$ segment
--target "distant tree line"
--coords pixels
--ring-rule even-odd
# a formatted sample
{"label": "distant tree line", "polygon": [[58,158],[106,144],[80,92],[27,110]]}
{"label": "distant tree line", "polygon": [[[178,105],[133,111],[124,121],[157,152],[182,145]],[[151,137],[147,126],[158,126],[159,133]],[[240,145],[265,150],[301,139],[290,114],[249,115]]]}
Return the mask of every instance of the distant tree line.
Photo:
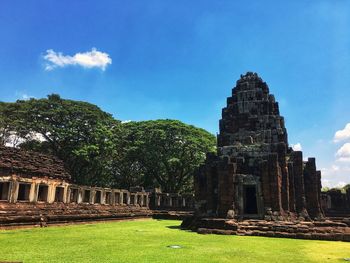
{"label": "distant tree line", "polygon": [[324,192],[326,192],[334,190],[340,190],[342,193],[346,193],[347,190],[350,189],[350,184],[348,184],[343,187],[336,187],[332,188],[328,187],[322,187],[321,191]]}
{"label": "distant tree line", "polygon": [[203,129],[188,125],[176,120],[160,120],[123,123],[113,118],[111,114],[105,112],[95,105],[85,102],[62,99],[59,95],[53,94],[43,99],[19,100],[13,103],[0,102],[0,145],[6,145],[11,144],[16,147],[54,155],[63,160],[75,183],[95,186],[127,188],[138,185],[149,187],[161,187],[164,192],[189,192],[193,190],[193,175],[197,167],[205,160],[205,153],[215,151],[216,140],[214,136]]}

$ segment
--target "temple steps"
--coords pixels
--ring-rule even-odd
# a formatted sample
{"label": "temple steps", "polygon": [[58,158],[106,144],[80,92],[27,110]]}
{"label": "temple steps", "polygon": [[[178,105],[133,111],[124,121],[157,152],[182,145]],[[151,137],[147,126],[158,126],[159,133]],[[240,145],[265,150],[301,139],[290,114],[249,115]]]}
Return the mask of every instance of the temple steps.
{"label": "temple steps", "polygon": [[229,235],[252,236],[277,237],[289,238],[308,239],[328,240],[345,241],[350,242],[350,229],[346,223],[327,220],[323,221],[293,221],[295,222],[287,221],[276,221],[254,220],[237,221],[225,219],[211,218],[206,218],[198,219],[192,218],[187,220],[181,227],[194,230],[201,234],[222,234]]}

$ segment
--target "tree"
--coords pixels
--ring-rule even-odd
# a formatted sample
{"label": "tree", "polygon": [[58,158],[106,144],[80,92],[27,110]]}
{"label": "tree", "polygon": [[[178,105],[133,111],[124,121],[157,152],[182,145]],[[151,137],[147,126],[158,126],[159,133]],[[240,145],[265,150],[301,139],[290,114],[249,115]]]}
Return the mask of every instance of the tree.
{"label": "tree", "polygon": [[[39,151],[52,154],[62,159],[70,172],[74,182],[83,184],[107,186],[111,184],[111,174],[108,170],[112,166],[107,164],[111,162],[114,140],[112,130],[116,130],[120,123],[114,119],[111,115],[101,110],[95,105],[85,102],[61,99],[59,95],[53,94],[46,99],[31,99],[27,101],[17,101],[15,104],[19,105],[22,113],[20,117],[21,123],[25,123],[26,141],[20,145],[23,148]],[[35,134],[36,138],[28,135]],[[41,138],[39,141],[37,137]]]}
{"label": "tree", "polygon": [[196,169],[205,159],[206,152],[215,151],[216,140],[213,135],[202,129],[181,122],[176,120],[157,120],[153,121],[131,122],[123,124],[126,133],[125,138],[128,144],[124,148],[126,155],[123,166],[132,168],[130,173],[120,173],[125,177],[133,177],[134,172],[145,175],[137,180],[140,184],[151,187],[160,186],[164,192],[187,192],[193,190],[193,176]]}
{"label": "tree", "polygon": [[163,120],[122,123],[95,105],[85,102],[62,99],[59,95],[53,94],[43,99],[18,100],[14,103],[0,103],[0,143],[5,144],[11,141],[21,148],[52,154],[62,159],[72,176],[72,181],[79,184],[126,188],[131,186],[160,187],[167,192],[187,192],[193,190],[193,174],[197,167],[204,161],[206,153],[215,150],[216,141],[214,136],[202,129],[174,120]]}
{"label": "tree", "polygon": [[10,103],[0,102],[0,145],[6,145],[17,146],[25,139],[24,137],[29,137],[32,135],[27,133],[23,116],[24,116],[24,112],[20,104],[16,103]]}

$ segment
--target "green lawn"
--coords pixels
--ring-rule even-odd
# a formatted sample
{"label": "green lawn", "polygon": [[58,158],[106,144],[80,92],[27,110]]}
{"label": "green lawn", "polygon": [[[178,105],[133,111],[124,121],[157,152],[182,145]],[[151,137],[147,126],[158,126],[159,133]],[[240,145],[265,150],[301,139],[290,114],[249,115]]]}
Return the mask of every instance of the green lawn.
{"label": "green lawn", "polygon": [[[180,221],[166,220],[141,220],[137,221],[112,222],[82,225],[77,225],[27,229],[0,231],[0,261],[47,262],[175,262],[247,262],[251,263],[260,262],[346,262],[343,258],[350,258],[350,243],[340,242],[316,241],[255,237],[208,235],[203,235],[178,229]],[[170,245],[178,245],[182,248],[169,248]]]}

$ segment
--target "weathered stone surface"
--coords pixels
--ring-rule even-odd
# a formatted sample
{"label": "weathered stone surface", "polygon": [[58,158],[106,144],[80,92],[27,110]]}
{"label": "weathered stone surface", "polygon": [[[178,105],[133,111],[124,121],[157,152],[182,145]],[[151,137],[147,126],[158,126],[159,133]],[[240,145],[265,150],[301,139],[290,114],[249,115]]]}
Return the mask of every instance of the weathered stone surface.
{"label": "weathered stone surface", "polygon": [[[274,237],[349,241],[350,229],[345,219],[336,221],[325,220],[321,202],[321,173],[316,168],[315,158],[310,158],[305,162],[301,151],[294,151],[288,144],[288,139],[283,117],[279,113],[278,105],[265,82],[255,73],[249,72],[238,80],[232,91],[232,96],[227,99],[227,105],[222,111],[222,118],[220,122],[220,132],[218,136],[218,147],[217,154],[208,154],[205,164],[201,166],[195,179],[196,215],[183,221],[182,227],[207,234],[212,233],[263,236]],[[345,195],[339,198],[339,194],[334,194],[339,200],[343,200]],[[231,229],[227,227],[228,222],[233,225]]]}
{"label": "weathered stone surface", "polygon": [[[196,224],[192,225],[191,229],[196,231],[201,234],[223,234],[230,235],[235,234],[243,236],[258,236],[273,237],[288,238],[311,239],[325,240],[342,241],[350,242],[350,228],[343,224],[328,222],[323,224],[318,222],[299,222],[281,221],[277,222],[260,220],[249,220],[234,222],[234,228],[231,229],[225,228],[225,219],[220,220],[212,218],[198,220]],[[187,223],[191,220],[187,219]],[[230,220],[231,224],[232,220]]]}
{"label": "weathered stone surface", "polygon": [[41,177],[49,177],[53,178],[69,180],[71,177],[65,168],[63,162],[59,159],[53,156],[31,151],[25,151],[20,149],[9,147],[0,147],[0,171],[2,171],[2,176],[5,173],[14,173],[26,177],[38,176]]}
{"label": "weathered stone surface", "polygon": [[279,114],[279,107],[273,95],[269,93],[269,89],[266,83],[255,73],[248,72],[239,79],[232,91],[232,96],[227,99],[227,105],[222,111],[222,118],[220,122],[220,132],[218,136],[218,149],[216,155],[209,154],[205,163],[200,169],[195,179],[195,190],[197,214],[202,216],[233,217],[237,219],[248,218],[255,218],[273,220],[294,220],[298,218],[303,220],[324,218],[320,202],[321,174],[316,169],[315,158],[309,158],[308,162],[303,162],[302,152],[294,151],[288,144],[288,139],[283,117]]}

